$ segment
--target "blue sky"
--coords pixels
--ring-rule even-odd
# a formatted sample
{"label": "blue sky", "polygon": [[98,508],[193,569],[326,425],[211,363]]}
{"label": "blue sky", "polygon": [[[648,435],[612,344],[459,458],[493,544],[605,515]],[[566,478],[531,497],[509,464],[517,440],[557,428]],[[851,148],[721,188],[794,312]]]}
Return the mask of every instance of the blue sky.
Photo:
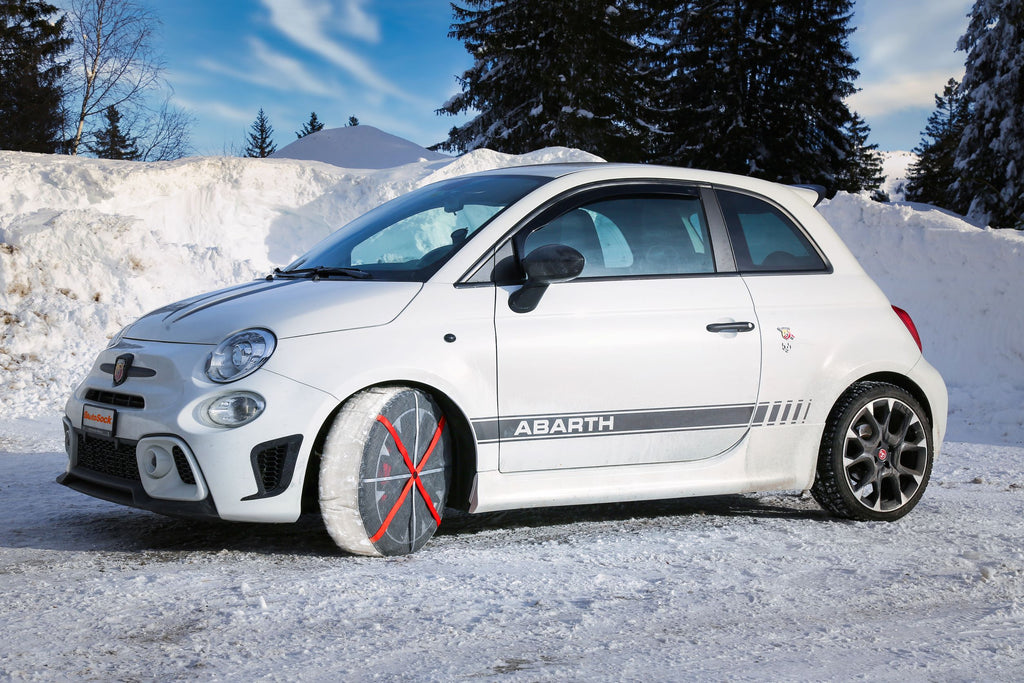
{"label": "blue sky", "polygon": [[[455,76],[470,66],[472,60],[459,41],[447,37],[452,15],[446,0],[145,0],[162,17],[162,46],[176,103],[192,111],[198,121],[192,138],[198,154],[230,153],[243,147],[246,132],[261,106],[271,121],[279,149],[293,140],[312,110],[329,127],[344,125],[349,116],[426,146],[442,139],[451,126],[464,120],[432,113],[459,89]],[[871,140],[884,149],[910,149],[918,143],[935,95],[950,76],[962,77],[964,54],[955,51],[956,40],[963,33],[973,0],[857,0],[853,22],[857,29],[850,41],[862,75],[856,85],[863,90],[850,101],[872,128]]]}

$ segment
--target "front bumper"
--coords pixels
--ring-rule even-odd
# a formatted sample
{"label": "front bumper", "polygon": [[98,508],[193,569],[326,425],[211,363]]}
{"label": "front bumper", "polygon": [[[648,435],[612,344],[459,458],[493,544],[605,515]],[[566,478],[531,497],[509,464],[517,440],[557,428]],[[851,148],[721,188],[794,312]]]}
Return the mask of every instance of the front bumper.
{"label": "front bumper", "polygon": [[[92,370],[67,403],[64,423],[68,468],[57,482],[95,497],[172,516],[209,517],[240,521],[289,522],[296,520],[301,512],[304,476],[311,449],[322,424],[338,404],[335,398],[327,393],[289,379],[264,368],[238,382],[222,385],[209,382],[202,371],[209,346],[127,340],[101,353]],[[257,393],[266,400],[266,409],[256,420],[237,428],[216,427],[203,417],[203,406],[213,397],[237,391]],[[122,385],[113,388],[111,370],[117,356],[127,352],[134,354],[134,371]],[[110,433],[99,433],[83,422],[83,410],[114,412]]]}

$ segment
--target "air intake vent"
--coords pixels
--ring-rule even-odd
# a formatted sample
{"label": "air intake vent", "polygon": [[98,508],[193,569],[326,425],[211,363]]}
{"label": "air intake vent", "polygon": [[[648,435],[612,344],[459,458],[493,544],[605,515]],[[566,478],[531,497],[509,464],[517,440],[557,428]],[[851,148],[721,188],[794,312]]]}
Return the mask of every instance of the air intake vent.
{"label": "air intake vent", "polygon": [[248,500],[271,497],[281,493],[290,485],[302,439],[302,435],[295,435],[257,445],[251,453],[251,462],[259,492],[242,500]]}
{"label": "air intake vent", "polygon": [[103,390],[94,388],[91,388],[86,391],[85,400],[112,406],[140,409],[145,408],[145,399],[141,396]]}
{"label": "air intake vent", "polygon": [[140,477],[136,457],[136,442],[106,440],[87,436],[83,434],[78,434],[77,461],[77,466],[84,469],[109,476],[134,481],[140,481]]}
{"label": "air intake vent", "polygon": [[191,485],[195,485],[196,481],[186,456],[180,447],[175,446],[172,450],[172,454],[177,472],[182,482]]}

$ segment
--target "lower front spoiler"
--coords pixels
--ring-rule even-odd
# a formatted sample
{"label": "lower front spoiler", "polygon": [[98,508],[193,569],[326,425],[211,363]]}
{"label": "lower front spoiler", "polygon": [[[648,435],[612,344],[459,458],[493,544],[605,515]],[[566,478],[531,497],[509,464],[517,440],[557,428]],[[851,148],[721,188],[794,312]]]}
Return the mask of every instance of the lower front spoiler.
{"label": "lower front spoiler", "polygon": [[84,494],[111,502],[174,517],[193,519],[221,519],[211,496],[199,501],[180,501],[156,499],[147,494],[141,482],[128,480],[77,468],[71,470],[57,477],[56,482]]}

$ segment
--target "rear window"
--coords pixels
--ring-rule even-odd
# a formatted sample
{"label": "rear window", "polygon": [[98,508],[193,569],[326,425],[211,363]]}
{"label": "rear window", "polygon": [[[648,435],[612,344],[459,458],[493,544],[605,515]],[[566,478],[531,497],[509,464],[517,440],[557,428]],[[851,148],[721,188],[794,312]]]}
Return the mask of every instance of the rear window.
{"label": "rear window", "polygon": [[717,195],[727,223],[739,270],[743,272],[766,272],[817,271],[826,270],[827,266],[804,233],[793,221],[776,207],[758,198],[730,191],[718,190]]}

